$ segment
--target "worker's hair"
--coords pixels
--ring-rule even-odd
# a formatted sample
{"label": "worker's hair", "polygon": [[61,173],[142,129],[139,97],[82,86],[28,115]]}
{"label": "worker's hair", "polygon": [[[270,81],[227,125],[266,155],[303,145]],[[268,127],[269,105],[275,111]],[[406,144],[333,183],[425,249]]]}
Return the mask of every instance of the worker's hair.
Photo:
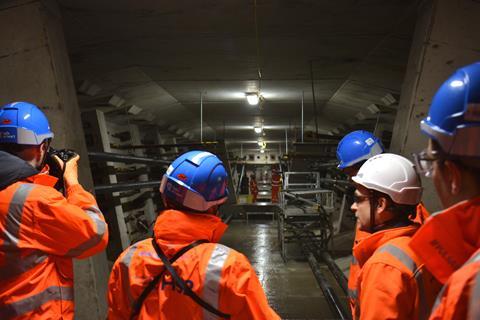
{"label": "worker's hair", "polygon": [[211,213],[210,210],[204,211],[200,211],[189,208],[184,206],[169,198],[165,197],[162,198],[165,200],[163,200],[165,207],[165,209],[171,209],[180,211],[184,212],[201,213]]}
{"label": "worker's hair", "polygon": [[405,204],[399,204],[393,201],[389,195],[375,190],[370,190],[372,196],[377,199],[381,198],[385,198],[387,202],[386,209],[394,214],[396,218],[400,219],[400,220],[409,218],[413,220],[416,216],[416,210],[418,204],[411,205]]}
{"label": "worker's hair", "polygon": [[3,143],[5,144],[0,144],[0,150],[8,153],[14,155],[18,155],[22,153],[24,151],[33,147],[37,147],[33,145],[25,145],[10,143]]}
{"label": "worker's hair", "polygon": [[432,150],[438,153],[439,159],[438,163],[440,167],[443,167],[445,161],[449,160],[460,168],[460,170],[465,171],[469,174],[474,176],[480,188],[480,157],[462,156],[458,156],[446,154],[439,144],[435,140],[431,140],[432,142]]}

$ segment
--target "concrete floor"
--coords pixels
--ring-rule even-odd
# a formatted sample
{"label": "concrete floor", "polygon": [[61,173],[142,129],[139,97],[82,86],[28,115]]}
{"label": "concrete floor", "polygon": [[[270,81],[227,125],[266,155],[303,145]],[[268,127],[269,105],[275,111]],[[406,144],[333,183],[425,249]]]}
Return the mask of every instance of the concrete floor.
{"label": "concrete floor", "polygon": [[221,243],[233,248],[247,256],[255,269],[265,291],[271,306],[283,319],[334,319],[307,262],[290,259],[286,264],[280,256],[277,234],[277,221],[265,220],[256,220],[250,219],[248,223],[242,220],[235,220],[231,222],[229,228],[223,237]]}

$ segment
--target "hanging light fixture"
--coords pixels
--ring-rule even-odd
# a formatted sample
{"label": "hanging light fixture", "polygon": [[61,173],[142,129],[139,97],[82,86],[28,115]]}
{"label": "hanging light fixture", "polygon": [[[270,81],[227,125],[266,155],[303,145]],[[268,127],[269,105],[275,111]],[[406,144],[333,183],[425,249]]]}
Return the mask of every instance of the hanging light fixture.
{"label": "hanging light fixture", "polygon": [[262,133],[263,130],[262,126],[254,126],[254,129],[255,133],[259,134]]}
{"label": "hanging light fixture", "polygon": [[260,101],[260,97],[258,93],[254,92],[250,93],[246,93],[246,97],[247,101],[250,105],[258,105],[259,101]]}

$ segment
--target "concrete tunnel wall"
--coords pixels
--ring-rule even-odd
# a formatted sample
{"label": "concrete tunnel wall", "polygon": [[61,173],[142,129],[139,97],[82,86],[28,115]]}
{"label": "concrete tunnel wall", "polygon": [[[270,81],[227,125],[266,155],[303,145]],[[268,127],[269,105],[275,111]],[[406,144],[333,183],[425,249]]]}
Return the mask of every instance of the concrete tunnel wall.
{"label": "concrete tunnel wall", "polygon": [[[0,36],[2,43],[0,50],[0,100],[1,104],[17,100],[31,101],[41,106],[50,119],[55,135],[54,146],[59,148],[66,147],[74,148],[81,154],[80,171],[80,180],[87,189],[92,189],[93,185],[74,84],[64,37],[60,10],[54,0],[36,1],[3,1],[0,5]],[[480,31],[480,6],[473,1],[464,0],[460,1],[438,0],[439,1],[424,1],[418,13],[418,20],[402,91],[398,113],[394,129],[391,151],[400,153],[410,158],[410,153],[420,151],[426,144],[426,140],[420,133],[418,123],[426,114],[432,97],[437,88],[453,71],[459,67],[479,60]],[[106,311],[105,291],[109,272],[105,254],[103,253],[92,258],[75,262],[75,273],[76,319],[103,319]],[[424,197],[427,206],[431,211],[440,209],[431,181],[424,181],[426,187]]]}

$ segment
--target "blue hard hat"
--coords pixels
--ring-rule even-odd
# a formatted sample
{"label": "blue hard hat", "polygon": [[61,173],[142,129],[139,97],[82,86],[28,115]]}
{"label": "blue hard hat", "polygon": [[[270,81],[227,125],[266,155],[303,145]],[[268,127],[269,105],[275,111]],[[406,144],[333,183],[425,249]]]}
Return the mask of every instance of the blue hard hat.
{"label": "blue hard hat", "polygon": [[36,106],[30,103],[24,102],[12,102],[0,108],[0,143],[8,143],[26,145],[39,145],[46,139],[53,138],[54,135],[50,128],[49,122],[44,113]]}
{"label": "blue hard hat", "polygon": [[459,69],[446,81],[442,85],[436,93],[432,101],[427,118],[421,120],[421,130],[431,138],[437,142],[445,153],[460,156],[480,156],[480,144],[478,140],[480,137],[480,63],[475,63]]}
{"label": "blue hard hat", "polygon": [[167,198],[188,208],[198,211],[207,211],[210,207],[224,203],[227,199],[228,195],[227,183],[228,175],[222,161],[215,155],[209,152],[201,151],[190,151],[178,157],[169,167],[163,177],[160,188],[160,192]]}
{"label": "blue hard hat", "polygon": [[337,158],[339,162],[338,168],[343,169],[354,165],[384,152],[383,146],[381,142],[378,138],[368,131],[358,130],[350,133],[343,137],[339,143],[337,149]]}

